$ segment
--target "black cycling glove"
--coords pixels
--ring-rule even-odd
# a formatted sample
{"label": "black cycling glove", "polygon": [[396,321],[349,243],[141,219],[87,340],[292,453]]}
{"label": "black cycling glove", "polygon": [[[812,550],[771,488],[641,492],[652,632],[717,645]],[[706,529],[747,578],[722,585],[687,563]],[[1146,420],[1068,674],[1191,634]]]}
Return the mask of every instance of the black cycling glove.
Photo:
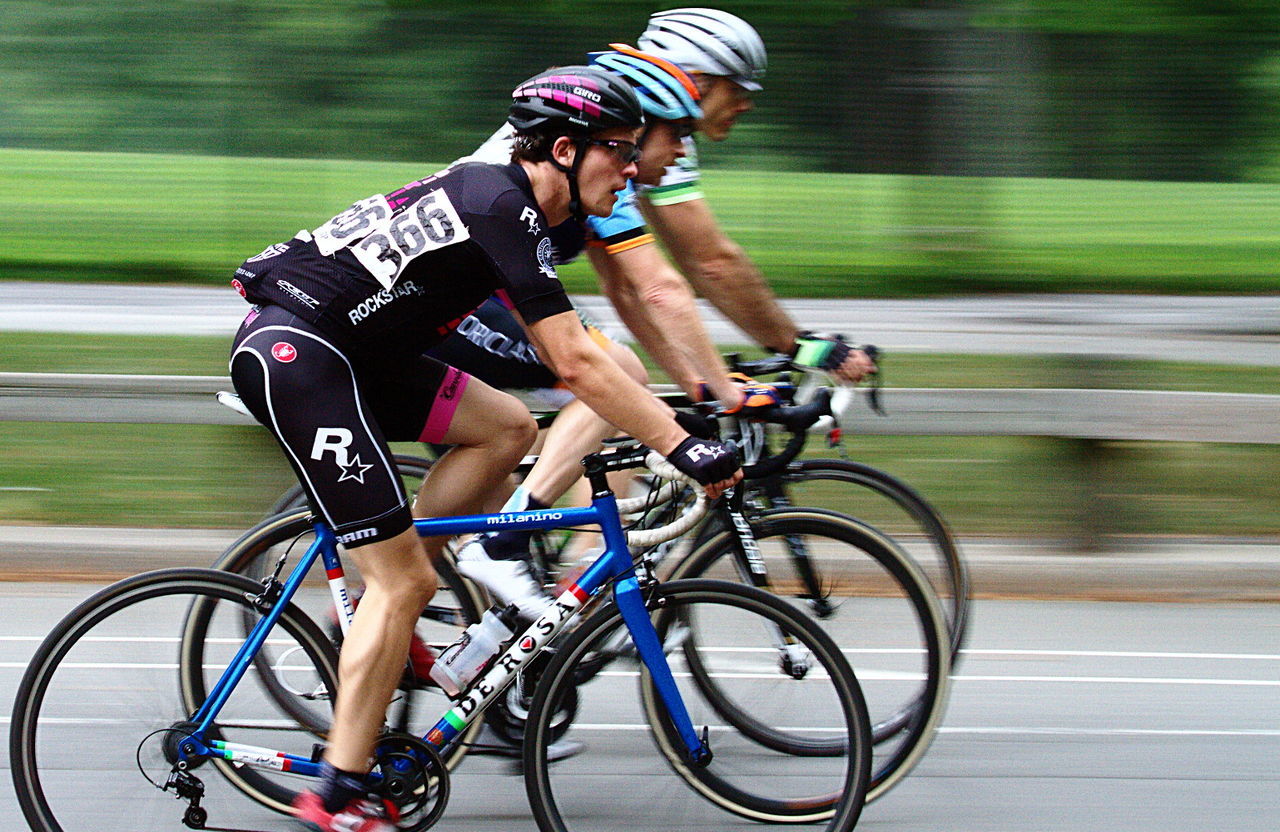
{"label": "black cycling glove", "polygon": [[731,478],[738,469],[739,465],[736,455],[731,448],[718,441],[698,438],[691,435],[681,442],[666,458],[681,472],[688,475],[701,484],[707,485]]}
{"label": "black cycling glove", "polygon": [[852,350],[842,335],[835,335],[807,332],[802,332],[797,335],[794,354],[795,363],[806,366],[829,371],[839,368]]}

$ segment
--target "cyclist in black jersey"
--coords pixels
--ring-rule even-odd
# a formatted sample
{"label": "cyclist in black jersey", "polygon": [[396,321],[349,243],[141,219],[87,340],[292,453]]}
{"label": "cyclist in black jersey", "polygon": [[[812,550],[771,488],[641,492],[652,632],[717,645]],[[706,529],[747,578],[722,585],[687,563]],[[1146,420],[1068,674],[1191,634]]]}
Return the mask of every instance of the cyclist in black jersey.
{"label": "cyclist in black jersey", "polygon": [[468,164],[427,177],[390,193],[361,200],[317,228],[250,258],[237,270],[234,285],[254,307],[236,335],[231,360],[231,376],[244,403],[277,438],[313,502],[355,558],[367,585],[340,654],[339,685],[347,693],[336,701],[320,789],[299,796],[294,813],[317,829],[351,832],[390,832],[389,808],[365,802],[362,782],[387,705],[405,664],[415,620],[436,589],[431,559],[440,555],[443,539],[419,539],[386,442],[400,440],[439,440],[455,446],[433,468],[412,509],[421,516],[471,513],[526,452],[534,436],[533,421],[515,399],[421,353],[449,334],[469,312],[495,292],[519,316],[539,351],[574,394],[611,422],[654,448],[716,495],[742,477],[725,447],[687,435],[667,409],[620,369],[587,335],[556,276],[547,229],[570,216],[607,215],[635,165],[642,110],[631,88],[596,68],[566,67],[533,77],[514,91],[510,119],[518,131],[518,147],[510,165]]}

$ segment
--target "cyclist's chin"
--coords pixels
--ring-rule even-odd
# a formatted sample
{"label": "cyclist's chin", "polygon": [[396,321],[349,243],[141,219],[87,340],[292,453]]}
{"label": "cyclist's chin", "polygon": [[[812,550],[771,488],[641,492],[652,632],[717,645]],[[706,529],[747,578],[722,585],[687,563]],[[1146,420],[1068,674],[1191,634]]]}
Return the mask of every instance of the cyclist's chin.
{"label": "cyclist's chin", "polygon": [[590,201],[584,201],[584,207],[587,214],[600,217],[606,217],[611,214],[618,198],[615,192],[610,191]]}
{"label": "cyclist's chin", "polygon": [[719,142],[726,139],[736,123],[735,119],[730,118],[717,121],[709,125],[705,125],[700,131],[700,135],[713,142]]}

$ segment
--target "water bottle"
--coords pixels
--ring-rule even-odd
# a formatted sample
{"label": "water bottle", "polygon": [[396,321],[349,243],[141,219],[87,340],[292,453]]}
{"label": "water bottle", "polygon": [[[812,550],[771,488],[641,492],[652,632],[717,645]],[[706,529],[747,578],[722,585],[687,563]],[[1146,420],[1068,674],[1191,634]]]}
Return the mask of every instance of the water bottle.
{"label": "water bottle", "polygon": [[502,643],[513,636],[519,608],[511,605],[504,608],[494,607],[485,612],[480,621],[468,627],[454,644],[446,648],[436,659],[430,671],[431,678],[450,696],[455,696],[474,679],[501,647]]}

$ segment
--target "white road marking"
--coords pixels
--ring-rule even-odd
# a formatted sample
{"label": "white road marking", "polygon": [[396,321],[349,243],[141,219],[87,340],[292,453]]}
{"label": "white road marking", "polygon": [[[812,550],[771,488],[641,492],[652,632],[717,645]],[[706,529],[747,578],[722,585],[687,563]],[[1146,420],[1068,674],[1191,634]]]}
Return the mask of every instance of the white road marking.
{"label": "white road marking", "polygon": [[[1084,729],[1059,727],[969,726],[943,726],[939,728],[939,734],[975,735],[1042,736],[1100,736],[1221,737],[1225,738],[1280,737],[1280,730],[1274,729]],[[649,731],[647,723],[574,723],[574,731],[620,732]],[[84,725],[135,724],[137,720],[94,718],[41,718],[40,723],[44,725]],[[239,721],[240,727],[270,729],[294,729],[296,724],[286,720]],[[797,726],[781,726],[779,730],[816,732],[833,730],[829,727]],[[11,717],[0,716],[0,724],[11,724]],[[710,725],[711,730],[728,730],[728,726]]]}

